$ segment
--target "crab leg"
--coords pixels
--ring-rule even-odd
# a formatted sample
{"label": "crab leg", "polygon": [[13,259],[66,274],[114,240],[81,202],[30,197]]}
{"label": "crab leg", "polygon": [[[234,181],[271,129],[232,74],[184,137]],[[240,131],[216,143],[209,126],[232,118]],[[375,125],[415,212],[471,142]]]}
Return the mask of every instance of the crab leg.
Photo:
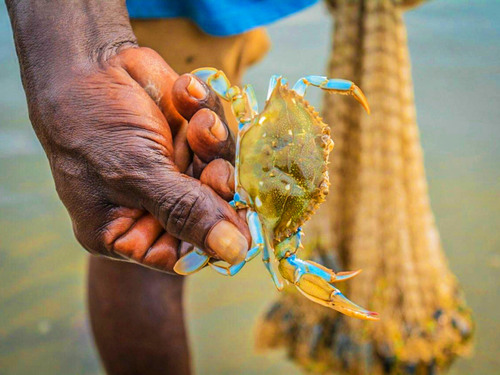
{"label": "crab leg", "polygon": [[202,250],[196,247],[194,249],[186,254],[178,260],[174,266],[174,271],[179,274],[184,275],[188,275],[196,272],[200,270],[207,265],[211,257]]}
{"label": "crab leg", "polygon": [[270,263],[270,255],[269,250],[267,242],[263,249],[262,254],[262,260],[266,268],[270,274],[273,281],[278,291],[282,290],[284,286],[282,282],[278,277],[275,271]]}
{"label": "crab leg", "polygon": [[202,80],[220,97],[225,100],[230,101],[230,96],[229,90],[231,87],[231,85],[225,74],[221,71],[214,68],[198,68],[190,73],[194,75]]}
{"label": "crab leg", "polygon": [[249,209],[247,215],[247,220],[249,227],[253,240],[257,243],[262,244],[262,260],[272,279],[277,289],[281,291],[283,288],[283,284],[277,275],[270,262],[269,242],[263,233],[262,229],[262,225],[259,218],[257,213]]}
{"label": "crab leg", "polygon": [[276,86],[281,79],[281,84],[284,85],[287,83],[287,79],[282,77],[281,75],[273,75],[270,79],[268,89],[266,100],[267,101],[270,97]]}
{"label": "crab leg", "polygon": [[231,86],[231,84],[223,71],[207,67],[205,68],[200,68],[193,71],[191,73],[202,80],[221,98],[227,101],[231,102],[232,111],[239,122],[239,127],[240,131],[247,123],[249,123],[258,112],[258,107],[256,97],[253,89],[251,85],[247,85],[242,89],[236,86]]}
{"label": "crab leg", "polygon": [[209,262],[208,265],[217,272],[222,275],[227,276],[233,276],[237,274],[243,267],[247,263],[258,255],[261,251],[263,246],[258,244],[248,251],[247,256],[244,261],[240,263],[235,265],[229,266],[222,264],[218,264],[219,261]]}
{"label": "crab leg", "polygon": [[259,113],[258,104],[258,103],[255,92],[252,85],[248,84],[243,87],[243,93],[246,99],[251,111],[252,118]]}
{"label": "crab leg", "polygon": [[360,88],[350,81],[341,79],[329,79],[323,76],[310,75],[302,78],[297,81],[293,87],[293,89],[298,95],[304,96],[308,86],[315,86],[324,90],[345,95],[352,95],[363,107],[370,114],[370,109],[366,98]]}
{"label": "crab leg", "polygon": [[283,289],[283,284],[276,273],[272,266],[270,262],[270,254],[269,250],[270,246],[268,239],[264,235],[262,229],[262,225],[259,218],[257,213],[249,209],[248,208],[247,220],[253,241],[255,244],[259,246],[262,251],[262,260],[272,279],[277,289],[280,291]]}

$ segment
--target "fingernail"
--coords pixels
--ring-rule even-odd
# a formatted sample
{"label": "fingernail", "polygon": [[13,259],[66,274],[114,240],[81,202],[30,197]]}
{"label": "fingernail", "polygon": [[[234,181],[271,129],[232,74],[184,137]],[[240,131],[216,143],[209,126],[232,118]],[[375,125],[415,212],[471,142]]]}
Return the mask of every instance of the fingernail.
{"label": "fingernail", "polygon": [[214,125],[210,128],[211,134],[219,140],[221,141],[225,141],[227,139],[228,133],[226,128],[219,118],[215,113],[212,113],[212,114],[214,118]]}
{"label": "fingernail", "polygon": [[205,88],[196,78],[192,77],[191,76],[190,81],[190,82],[187,88],[187,90],[191,96],[195,97],[195,98],[200,100],[205,98],[206,97],[208,93]]}
{"label": "fingernail", "polygon": [[219,255],[222,259],[231,264],[236,264],[240,263],[245,259],[248,249],[248,243],[246,239],[233,224],[225,220],[223,220],[216,224],[216,225],[211,231],[207,239],[207,243],[210,248]]}

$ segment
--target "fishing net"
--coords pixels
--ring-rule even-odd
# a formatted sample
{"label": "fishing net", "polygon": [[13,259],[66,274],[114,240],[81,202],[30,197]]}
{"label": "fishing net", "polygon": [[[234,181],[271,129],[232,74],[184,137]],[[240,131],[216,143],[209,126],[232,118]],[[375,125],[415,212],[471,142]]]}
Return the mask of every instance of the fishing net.
{"label": "fishing net", "polygon": [[330,174],[331,188],[327,200],[306,227],[306,250],[301,253],[337,271],[363,269],[362,274],[342,284],[336,284],[349,299],[370,310],[380,312],[380,322],[368,322],[348,317],[310,302],[290,287],[271,307],[261,319],[257,332],[257,347],[261,349],[283,347],[287,348],[289,356],[309,371],[317,373],[356,374],[434,374],[450,365],[454,358],[467,352],[474,324],[456,280],[448,268],[430,206],[416,119],[405,25],[402,16],[404,6],[415,5],[418,1],[362,0],[338,0],[331,6],[335,19],[333,45],[328,71],[328,77],[341,77],[354,81],[364,90],[373,112],[368,117],[356,101],[337,95],[325,95],[323,105],[324,121],[331,126],[335,147],[331,155]]}

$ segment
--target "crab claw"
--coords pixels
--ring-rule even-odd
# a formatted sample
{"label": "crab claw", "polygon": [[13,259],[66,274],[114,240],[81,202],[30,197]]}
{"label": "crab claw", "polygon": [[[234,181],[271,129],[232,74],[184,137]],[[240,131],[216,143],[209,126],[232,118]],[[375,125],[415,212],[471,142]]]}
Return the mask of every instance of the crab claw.
{"label": "crab claw", "polygon": [[[329,273],[325,272],[326,267],[319,267],[313,262],[298,259],[295,255],[291,255],[280,260],[279,270],[283,277],[294,284],[297,288],[304,296],[312,301],[327,307],[338,311],[346,315],[366,320],[378,320],[378,313],[367,310],[355,304],[348,299],[336,288],[332,284],[332,282],[343,281],[360,273],[360,271],[335,274],[329,269]],[[331,274],[337,276],[332,278]]]}
{"label": "crab claw", "polygon": [[[336,273],[324,266],[316,262],[309,260],[307,261],[303,261],[304,263],[315,266],[316,267],[330,275],[330,280],[329,278],[328,282],[338,282],[348,280],[360,274],[362,271],[361,269],[356,271],[348,271],[338,272]],[[320,273],[323,274],[325,273]]]}
{"label": "crab claw", "polygon": [[337,289],[320,277],[312,274],[302,274],[295,283],[295,285],[300,292],[307,298],[317,303],[338,311],[348,316],[359,318],[365,320],[379,320],[378,313],[367,310],[357,305],[348,299]]}
{"label": "crab claw", "polygon": [[188,275],[196,272],[203,268],[209,263],[210,257],[204,252],[200,249],[195,247],[192,251],[188,252],[177,261],[174,266],[174,270],[177,274],[184,275]]}
{"label": "crab claw", "polygon": [[361,104],[368,114],[370,114],[370,110],[368,102],[364,94],[360,88],[354,84],[351,85],[350,91],[356,100]]}

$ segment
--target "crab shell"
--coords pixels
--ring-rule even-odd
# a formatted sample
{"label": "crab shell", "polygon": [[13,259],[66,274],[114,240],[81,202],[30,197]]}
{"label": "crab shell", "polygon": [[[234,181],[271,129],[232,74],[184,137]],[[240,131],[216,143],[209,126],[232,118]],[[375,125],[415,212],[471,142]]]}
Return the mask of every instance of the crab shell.
{"label": "crab shell", "polygon": [[260,217],[264,231],[275,244],[292,235],[308,220],[320,203],[324,201],[328,192],[329,182],[327,167],[329,154],[333,147],[333,142],[330,137],[330,130],[312,106],[304,99],[279,81],[268,100],[264,109],[252,122],[240,140],[239,159],[239,185],[250,199],[249,203]]}

